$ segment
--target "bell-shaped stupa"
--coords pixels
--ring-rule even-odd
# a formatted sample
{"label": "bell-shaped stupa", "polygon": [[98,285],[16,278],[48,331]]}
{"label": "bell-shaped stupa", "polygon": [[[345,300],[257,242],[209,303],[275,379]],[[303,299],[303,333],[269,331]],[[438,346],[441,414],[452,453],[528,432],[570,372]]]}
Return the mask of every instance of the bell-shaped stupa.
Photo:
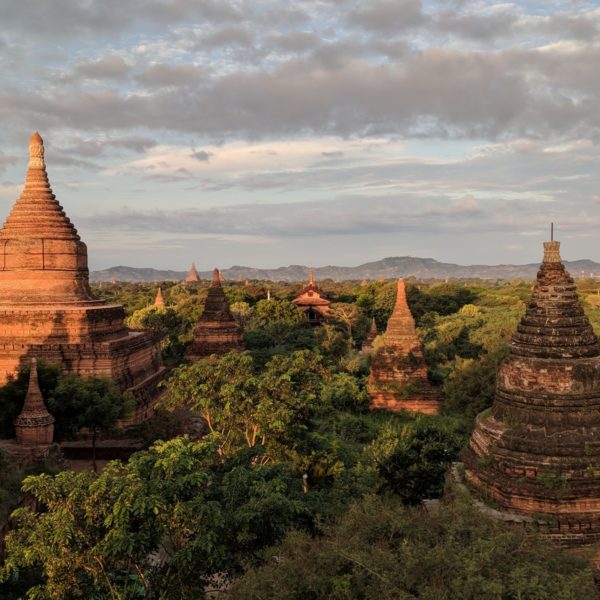
{"label": "bell-shaped stupa", "polygon": [[86,247],[55,197],[48,180],[44,158],[44,145],[40,135],[36,132],[31,138],[29,147],[30,159],[24,188],[0,231],[0,384],[4,383],[20,364],[35,357],[61,366],[63,372],[82,376],[91,375],[109,377],[124,390],[130,390],[139,398],[142,412],[156,394],[156,384],[164,372],[161,362],[159,349],[150,333],[127,330],[124,324],[124,308],[120,305],[113,305],[93,298],[90,290]]}
{"label": "bell-shaped stupa", "polygon": [[469,446],[463,454],[466,478],[485,500],[489,498],[497,509],[535,519],[543,531],[566,541],[590,541],[600,539],[600,346],[580,303],[574,281],[561,263],[558,241],[544,243],[544,256],[530,302],[511,342],[509,355],[499,366],[495,399],[492,408],[478,415]]}
{"label": "bell-shaped stupa", "polygon": [[186,354],[187,359],[192,361],[208,357],[214,354],[219,355],[225,354],[231,351],[242,349],[242,331],[232,314],[222,286],[220,271],[215,268],[213,272],[213,276],[205,303],[203,312],[193,332],[193,341]]}
{"label": "bell-shaped stupa", "polygon": [[388,321],[382,344],[374,353],[371,364],[371,369],[368,381],[368,390],[371,397],[371,408],[382,408],[394,411],[406,411],[430,414],[437,414],[439,410],[439,394],[428,380],[427,367],[424,359],[422,345],[417,335],[414,319],[407,304],[405,284],[402,278],[397,281],[397,294],[394,309]]}

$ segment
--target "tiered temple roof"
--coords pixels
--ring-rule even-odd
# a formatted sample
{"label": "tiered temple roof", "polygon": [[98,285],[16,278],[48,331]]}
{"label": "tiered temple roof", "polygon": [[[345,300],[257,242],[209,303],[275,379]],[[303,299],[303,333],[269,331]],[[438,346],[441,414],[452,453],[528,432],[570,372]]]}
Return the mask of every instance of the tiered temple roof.
{"label": "tiered temple roof", "polygon": [[54,431],[54,417],[48,412],[38,383],[37,362],[34,357],[31,366],[28,389],[22,410],[15,422],[15,428],[17,443],[26,446],[43,446],[52,444]]}
{"label": "tiered temple roof", "polygon": [[326,298],[322,289],[315,283],[313,270],[309,274],[309,280],[308,285],[303,288],[292,302],[303,311],[310,324],[315,325],[319,325],[329,310],[331,301]]}
{"label": "tiered temple roof", "polygon": [[404,280],[399,279],[397,285],[397,294],[394,308],[388,322],[382,346],[377,349],[372,358],[368,387],[371,398],[371,408],[383,408],[394,411],[407,411],[431,414],[437,414],[439,407],[439,395],[427,379],[427,366],[424,359],[422,346],[417,336],[415,323],[407,303]]}
{"label": "tiered temple roof", "polygon": [[193,332],[194,338],[192,344],[185,355],[190,361],[208,357],[214,354],[221,355],[234,350],[242,350],[242,331],[232,314],[221,281],[221,275],[218,269],[214,269],[213,276],[206,300],[203,312]]}
{"label": "tiered temple roof", "polygon": [[4,383],[19,365],[35,357],[60,365],[64,372],[79,375],[94,375],[109,377],[124,390],[130,390],[139,398],[142,412],[156,394],[156,384],[165,370],[161,365],[159,348],[150,333],[128,331],[124,324],[124,308],[120,305],[112,305],[93,297],[90,290],[86,246],[53,194],[47,177],[42,137],[37,133],[30,138],[30,159],[24,188],[0,231],[0,384]]}
{"label": "tiered temple roof", "polygon": [[512,339],[509,355],[499,367],[495,400],[492,408],[478,416],[470,445],[463,455],[466,478],[484,498],[491,498],[496,506],[510,513],[536,518],[544,532],[564,540],[587,542],[600,539],[600,346],[580,303],[574,281],[561,263],[558,241],[544,243],[544,257],[527,310]]}
{"label": "tiered temple roof", "polygon": [[198,282],[201,280],[197,270],[194,262],[193,262],[189,271],[185,279],[186,284],[187,283],[194,282]]}

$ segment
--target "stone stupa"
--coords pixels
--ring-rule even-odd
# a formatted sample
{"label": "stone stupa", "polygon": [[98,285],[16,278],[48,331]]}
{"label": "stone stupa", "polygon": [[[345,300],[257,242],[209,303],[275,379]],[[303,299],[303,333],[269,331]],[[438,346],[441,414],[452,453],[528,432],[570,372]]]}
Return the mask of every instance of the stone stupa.
{"label": "stone stupa", "polygon": [[28,389],[22,410],[14,422],[17,443],[24,446],[48,446],[53,443],[54,429],[54,418],[47,409],[38,383],[37,362],[33,357],[30,371]]}
{"label": "stone stupa", "polygon": [[162,292],[162,290],[159,286],[157,292],[153,306],[154,307],[158,309],[164,309],[166,306]]}
{"label": "stone stupa", "polygon": [[221,283],[221,276],[218,269],[214,269],[212,281],[209,288],[203,312],[193,332],[193,341],[186,353],[186,358],[191,361],[207,358],[214,354],[219,355],[225,354],[231,351],[242,349],[242,331],[232,314]]}
{"label": "stone stupa", "polygon": [[31,138],[29,147],[30,159],[24,188],[0,231],[0,384],[4,384],[20,365],[34,357],[59,365],[64,373],[82,376],[94,375],[110,378],[123,390],[130,390],[140,401],[134,418],[141,418],[157,393],[156,385],[166,371],[161,364],[159,348],[150,332],[128,331],[124,324],[125,311],[121,305],[109,304],[93,297],[90,290],[86,246],[53,194],[46,172],[43,140],[37,132]]}
{"label": "stone stupa", "polygon": [[397,281],[397,294],[394,309],[388,321],[382,344],[373,354],[368,382],[368,390],[371,397],[371,408],[381,408],[393,411],[406,411],[430,414],[437,414],[439,410],[439,394],[428,380],[426,363],[424,359],[422,345],[417,336],[415,323],[407,303],[405,285],[403,279]]}
{"label": "stone stupa", "polygon": [[509,355],[498,368],[496,394],[492,408],[478,415],[469,446],[463,453],[466,479],[485,501],[489,500],[509,517],[514,514],[537,522],[542,531],[563,541],[579,543],[600,540],[600,346],[580,303],[574,281],[564,267],[559,254],[559,241],[544,242],[544,256],[530,302],[511,342]]}

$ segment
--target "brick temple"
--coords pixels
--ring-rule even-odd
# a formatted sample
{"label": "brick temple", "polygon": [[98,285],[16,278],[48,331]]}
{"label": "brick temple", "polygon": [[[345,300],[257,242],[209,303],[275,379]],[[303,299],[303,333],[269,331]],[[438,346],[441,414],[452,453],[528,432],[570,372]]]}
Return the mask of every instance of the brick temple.
{"label": "brick temple", "polygon": [[24,188],[0,231],[0,385],[20,366],[35,357],[60,366],[63,372],[83,376],[93,375],[110,378],[123,390],[130,390],[140,401],[135,418],[143,418],[156,393],[156,385],[166,371],[161,364],[159,347],[149,332],[129,331],[124,324],[125,313],[122,306],[95,299],[90,292],[86,246],[53,194],[46,172],[42,137],[37,133],[31,137],[29,148],[30,159]]}
{"label": "brick temple", "polygon": [[232,314],[221,283],[221,275],[218,269],[214,269],[213,276],[208,292],[203,312],[193,332],[193,341],[186,354],[186,358],[192,361],[209,357],[214,354],[219,355],[225,354],[231,351],[242,349],[242,331]]}
{"label": "brick temple", "polygon": [[463,455],[466,479],[484,499],[491,499],[495,507],[510,514],[534,518],[544,532],[563,541],[584,542],[600,540],[600,346],[580,303],[574,281],[562,264],[558,241],[544,242],[544,256],[528,307],[511,341],[509,354],[498,369],[496,395],[492,408],[478,415],[469,446]]}
{"label": "brick temple", "polygon": [[315,284],[314,275],[313,271],[310,271],[308,285],[303,288],[292,302],[304,313],[308,321],[312,325],[320,325],[328,312],[331,302],[326,298],[322,289]]}
{"label": "brick temple", "polygon": [[382,344],[373,354],[368,382],[368,390],[371,397],[371,409],[381,408],[393,411],[406,411],[429,414],[437,414],[439,410],[439,395],[428,380],[422,345],[417,336],[415,323],[407,303],[405,284],[400,278],[397,283],[397,294],[394,309],[388,321]]}

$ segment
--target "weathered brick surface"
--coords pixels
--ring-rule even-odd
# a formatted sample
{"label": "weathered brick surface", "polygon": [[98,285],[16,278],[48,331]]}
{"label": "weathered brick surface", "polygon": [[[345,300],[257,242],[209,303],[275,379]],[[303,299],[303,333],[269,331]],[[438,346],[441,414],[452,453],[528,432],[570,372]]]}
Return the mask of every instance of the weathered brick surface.
{"label": "weathered brick surface", "polygon": [[467,479],[475,489],[504,509],[519,514],[541,516],[542,530],[551,535],[584,542],[600,538],[600,347],[577,297],[575,284],[560,260],[558,242],[545,243],[545,254],[531,300],[512,340],[509,355],[499,368],[495,401],[491,409],[478,416],[470,444],[463,457]]}
{"label": "weathered brick surface", "polygon": [[439,410],[439,395],[427,379],[427,366],[424,359],[422,346],[417,336],[414,320],[407,305],[404,281],[400,279],[397,286],[397,294],[395,306],[386,328],[383,345],[374,352],[368,384],[368,389],[371,399],[371,408],[383,408],[394,411],[406,411],[430,414],[437,414]]}
{"label": "weathered brick surface", "polygon": [[194,339],[186,354],[187,359],[193,361],[208,357],[214,354],[219,355],[242,349],[242,331],[231,313],[228,302],[221,284],[220,272],[216,268],[213,273],[213,278],[208,293],[203,312],[193,332]]}
{"label": "weathered brick surface", "polygon": [[91,296],[87,263],[87,248],[53,194],[46,173],[43,142],[38,133],[33,135],[30,142],[30,160],[23,192],[14,205],[0,233],[0,385],[21,365],[34,357],[58,364],[65,373],[106,376],[116,382],[121,388],[133,391],[143,403],[150,395],[156,395],[156,384],[164,374],[158,346],[150,333],[128,331],[124,324],[123,306],[108,304]]}

